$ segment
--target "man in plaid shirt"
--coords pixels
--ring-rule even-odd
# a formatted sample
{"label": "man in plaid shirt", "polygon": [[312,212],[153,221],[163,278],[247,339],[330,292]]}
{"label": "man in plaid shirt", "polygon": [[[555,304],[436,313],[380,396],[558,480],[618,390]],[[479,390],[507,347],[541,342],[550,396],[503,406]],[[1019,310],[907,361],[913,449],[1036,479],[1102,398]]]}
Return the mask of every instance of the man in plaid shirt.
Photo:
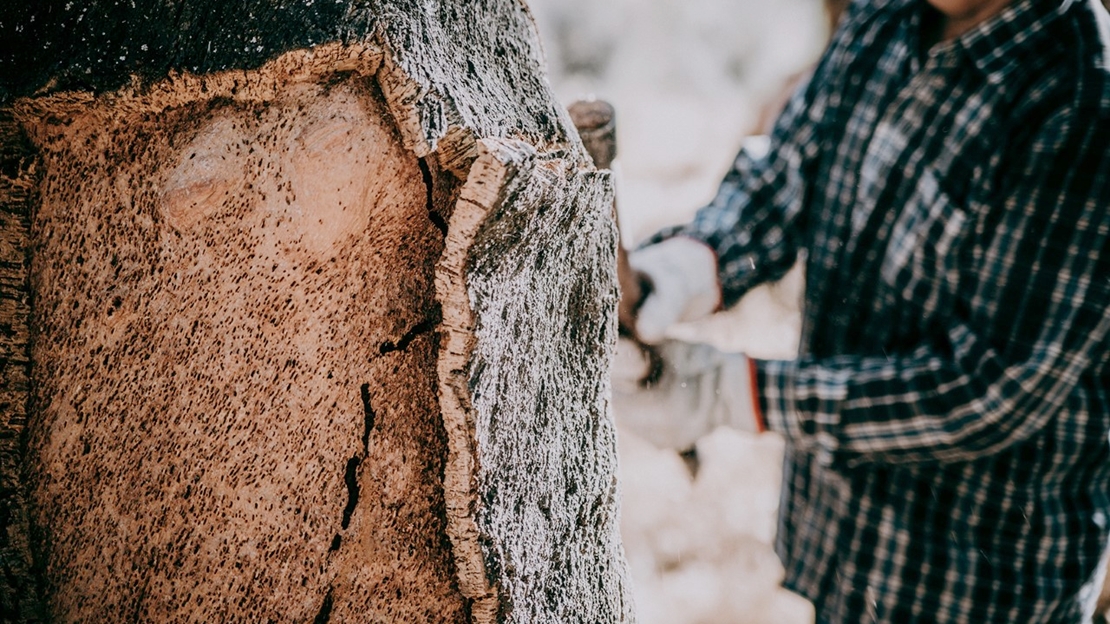
{"label": "man in plaid shirt", "polygon": [[[780,116],[764,156],[742,150],[712,203],[686,225],[663,232],[630,259],[654,287],[641,308],[636,331],[647,341],[660,341],[667,326],[731,305],[755,285],[780,278],[805,249],[807,277],[800,354],[792,361],[763,361],[672,342],[659,345],[668,365],[659,384],[617,398],[618,417],[658,442],[682,448],[717,424],[779,432],[787,441],[777,549],[786,568],[786,585],[815,603],[819,623],[1077,623],[1082,615],[1081,587],[1093,579],[1106,543],[1110,486],[1110,18],[1096,0],[860,0],[854,2],[813,75]],[[676,417],[653,422],[660,402],[669,403]]]}

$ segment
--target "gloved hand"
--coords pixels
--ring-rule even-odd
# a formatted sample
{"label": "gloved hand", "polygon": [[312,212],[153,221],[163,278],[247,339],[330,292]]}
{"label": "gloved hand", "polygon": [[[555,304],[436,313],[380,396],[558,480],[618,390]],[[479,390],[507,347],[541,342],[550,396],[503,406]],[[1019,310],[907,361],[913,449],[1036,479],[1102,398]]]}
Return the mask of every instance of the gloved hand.
{"label": "gloved hand", "polygon": [[756,405],[757,396],[752,387],[753,374],[748,358],[741,354],[724,353],[708,345],[666,341],[656,347],[663,360],[663,372],[655,384],[647,386],[640,384],[646,363],[642,359],[639,346],[628,340],[619,340],[613,375],[613,408],[617,423],[659,447],[680,450],[688,449],[700,438],[719,426],[730,426],[746,432],[763,432],[765,428]]}
{"label": "gloved hand", "polygon": [[716,254],[706,245],[690,238],[675,237],[630,253],[628,259],[630,267],[647,277],[650,282],[650,290],[637,313],[636,328],[637,337],[645,343],[654,344],[663,340],[666,330],[675,322],[697,320],[715,311],[721,305],[721,295],[717,275]]}

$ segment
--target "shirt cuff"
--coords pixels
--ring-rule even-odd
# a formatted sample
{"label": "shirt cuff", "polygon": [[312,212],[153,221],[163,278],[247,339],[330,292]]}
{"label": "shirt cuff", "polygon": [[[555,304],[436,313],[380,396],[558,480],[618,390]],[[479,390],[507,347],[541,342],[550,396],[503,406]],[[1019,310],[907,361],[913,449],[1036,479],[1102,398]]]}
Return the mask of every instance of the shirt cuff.
{"label": "shirt cuff", "polygon": [[768,430],[761,401],[761,393],[759,390],[758,373],[755,361],[749,358],[748,361],[750,395],[753,403],[753,417],[755,421],[756,432],[762,434]]}
{"label": "shirt cuff", "polygon": [[820,465],[831,465],[840,448],[840,416],[838,407],[847,395],[847,375],[838,374],[818,366],[806,367],[798,360],[765,360],[749,359],[754,378],[752,393],[766,429],[783,435],[793,446],[815,452]]}

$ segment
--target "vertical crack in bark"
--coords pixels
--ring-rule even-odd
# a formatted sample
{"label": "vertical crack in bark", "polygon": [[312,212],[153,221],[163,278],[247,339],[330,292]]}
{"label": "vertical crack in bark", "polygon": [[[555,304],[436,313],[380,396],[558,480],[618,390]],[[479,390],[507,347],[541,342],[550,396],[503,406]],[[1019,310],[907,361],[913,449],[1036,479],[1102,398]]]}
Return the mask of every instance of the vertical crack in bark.
{"label": "vertical crack in bark", "polygon": [[415,326],[407,332],[395,343],[388,341],[381,344],[378,351],[382,356],[396,351],[404,351],[415,339],[421,335],[430,333],[435,330],[440,323],[442,318],[442,310],[441,306],[437,304],[428,318]]}
{"label": "vertical crack in bark", "polygon": [[344,478],[348,493],[348,500],[343,512],[341,526],[344,530],[348,528],[354,511],[357,505],[360,490],[358,482],[358,470],[361,460],[358,456],[352,456],[347,463]]}
{"label": "vertical crack in bark", "polygon": [[313,624],[328,624],[330,618],[333,605],[333,588],[329,588],[324,599],[319,611],[313,620]]}
{"label": "vertical crack in bark", "polygon": [[426,205],[430,220],[443,235],[447,236],[448,226],[444,218],[436,210],[434,202],[434,181],[428,164],[426,158],[419,158],[418,163],[426,189]]}
{"label": "vertical crack in bark", "polygon": [[360,388],[360,393],[364,411],[364,427],[363,434],[361,439],[364,457],[369,456],[369,436],[375,424],[375,414],[371,405],[369,389],[369,384],[363,384]]}

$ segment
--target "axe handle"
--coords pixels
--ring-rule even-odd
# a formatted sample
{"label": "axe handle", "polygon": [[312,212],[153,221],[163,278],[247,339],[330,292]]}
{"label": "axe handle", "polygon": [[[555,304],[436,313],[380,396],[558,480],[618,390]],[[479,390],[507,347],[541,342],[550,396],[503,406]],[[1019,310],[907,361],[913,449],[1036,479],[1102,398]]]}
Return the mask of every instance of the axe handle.
{"label": "axe handle", "polygon": [[601,169],[610,169],[616,153],[615,111],[611,104],[603,100],[579,100],[569,106],[568,111],[582,141],[596,168]]}

